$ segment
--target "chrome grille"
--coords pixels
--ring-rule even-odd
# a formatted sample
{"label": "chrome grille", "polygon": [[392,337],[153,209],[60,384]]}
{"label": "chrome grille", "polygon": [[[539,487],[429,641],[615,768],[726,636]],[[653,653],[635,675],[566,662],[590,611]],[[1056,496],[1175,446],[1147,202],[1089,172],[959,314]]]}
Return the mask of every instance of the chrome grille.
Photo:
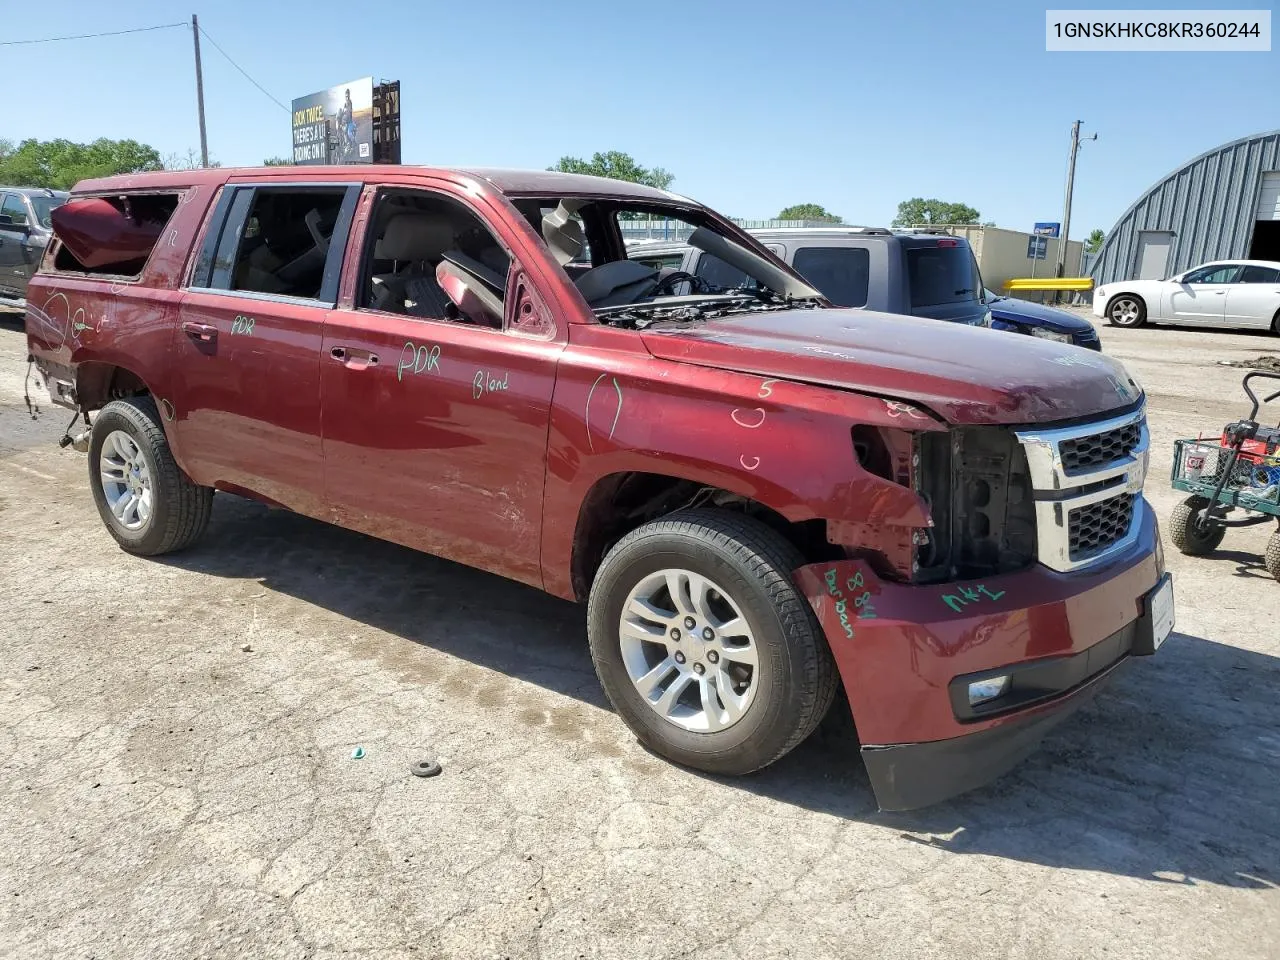
{"label": "chrome grille", "polygon": [[1069,556],[1072,561],[1088,560],[1114,544],[1128,533],[1133,517],[1135,496],[1127,493],[1068,511]]}
{"label": "chrome grille", "polygon": [[1141,428],[1139,423],[1132,423],[1104,432],[1062,441],[1059,448],[1064,471],[1067,475],[1074,476],[1131,455],[1141,439]]}
{"label": "chrome grille", "polygon": [[1018,431],[1017,436],[1026,454],[1036,508],[1037,560],[1052,569],[1067,572],[1102,561],[1121,552],[1136,540],[1146,506],[1140,494],[1147,467],[1149,436],[1143,407],[1125,414],[1099,421],[1058,428]]}

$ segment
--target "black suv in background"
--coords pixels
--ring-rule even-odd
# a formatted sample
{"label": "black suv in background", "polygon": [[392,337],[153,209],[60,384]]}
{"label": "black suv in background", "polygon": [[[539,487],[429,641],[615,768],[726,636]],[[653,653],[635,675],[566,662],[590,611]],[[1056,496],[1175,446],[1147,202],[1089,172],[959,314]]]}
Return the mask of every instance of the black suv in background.
{"label": "black suv in background", "polygon": [[0,309],[24,309],[28,281],[39,265],[52,232],[51,211],[68,199],[69,193],[49,189],[8,187],[0,186]]}
{"label": "black suv in background", "polygon": [[[991,320],[976,259],[965,239],[943,234],[845,226],[837,227],[760,229],[749,232],[837,305],[891,313],[915,315],[978,326],[990,326]],[[658,269],[666,268],[690,273],[722,289],[751,284],[744,274],[714,256],[680,243],[650,243],[640,239],[628,245],[628,258]]]}

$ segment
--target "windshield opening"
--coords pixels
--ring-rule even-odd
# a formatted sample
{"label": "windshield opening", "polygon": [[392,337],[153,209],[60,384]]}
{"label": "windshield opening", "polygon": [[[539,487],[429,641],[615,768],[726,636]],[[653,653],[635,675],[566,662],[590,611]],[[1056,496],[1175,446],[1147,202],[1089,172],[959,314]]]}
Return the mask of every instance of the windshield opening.
{"label": "windshield opening", "polygon": [[[640,202],[627,198],[531,197],[511,201],[546,244],[548,251],[603,323],[639,328],[661,321],[684,321],[771,308],[780,309],[799,301],[817,301],[822,295],[770,252],[762,252],[748,237],[694,206]],[[694,251],[700,264],[693,267]]]}
{"label": "windshield opening", "polygon": [[981,300],[982,286],[976,263],[969,246],[926,246],[912,247],[907,250],[908,275],[912,307],[927,307]]}

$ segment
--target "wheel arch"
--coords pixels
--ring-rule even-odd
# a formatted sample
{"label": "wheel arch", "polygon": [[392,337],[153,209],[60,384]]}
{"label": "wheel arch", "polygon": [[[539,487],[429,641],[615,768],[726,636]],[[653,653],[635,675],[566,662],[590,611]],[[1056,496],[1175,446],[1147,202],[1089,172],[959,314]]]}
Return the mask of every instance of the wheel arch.
{"label": "wheel arch", "polygon": [[792,521],[775,509],[746,493],[669,473],[637,471],[619,471],[602,476],[590,487],[579,506],[572,543],[571,584],[574,598],[582,602],[588,596],[595,574],[608,550],[625,535],[643,524],[688,507],[709,506],[753,516],[778,532],[798,549],[807,559],[815,561],[838,555],[838,549],[826,542],[826,522],[820,519]]}

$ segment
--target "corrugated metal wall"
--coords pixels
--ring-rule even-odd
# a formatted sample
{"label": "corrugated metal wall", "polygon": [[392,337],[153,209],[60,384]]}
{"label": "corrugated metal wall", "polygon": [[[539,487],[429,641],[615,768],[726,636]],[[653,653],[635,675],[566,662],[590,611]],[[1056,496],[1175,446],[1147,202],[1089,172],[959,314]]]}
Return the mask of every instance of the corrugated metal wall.
{"label": "corrugated metal wall", "polygon": [[1198,156],[1156,184],[1123,215],[1108,234],[1090,272],[1096,284],[1137,277],[1138,233],[1145,230],[1171,231],[1175,234],[1167,272],[1176,273],[1206,261],[1246,257],[1252,236],[1255,210],[1262,172],[1280,170],[1280,129],[1269,133],[1243,138]]}

